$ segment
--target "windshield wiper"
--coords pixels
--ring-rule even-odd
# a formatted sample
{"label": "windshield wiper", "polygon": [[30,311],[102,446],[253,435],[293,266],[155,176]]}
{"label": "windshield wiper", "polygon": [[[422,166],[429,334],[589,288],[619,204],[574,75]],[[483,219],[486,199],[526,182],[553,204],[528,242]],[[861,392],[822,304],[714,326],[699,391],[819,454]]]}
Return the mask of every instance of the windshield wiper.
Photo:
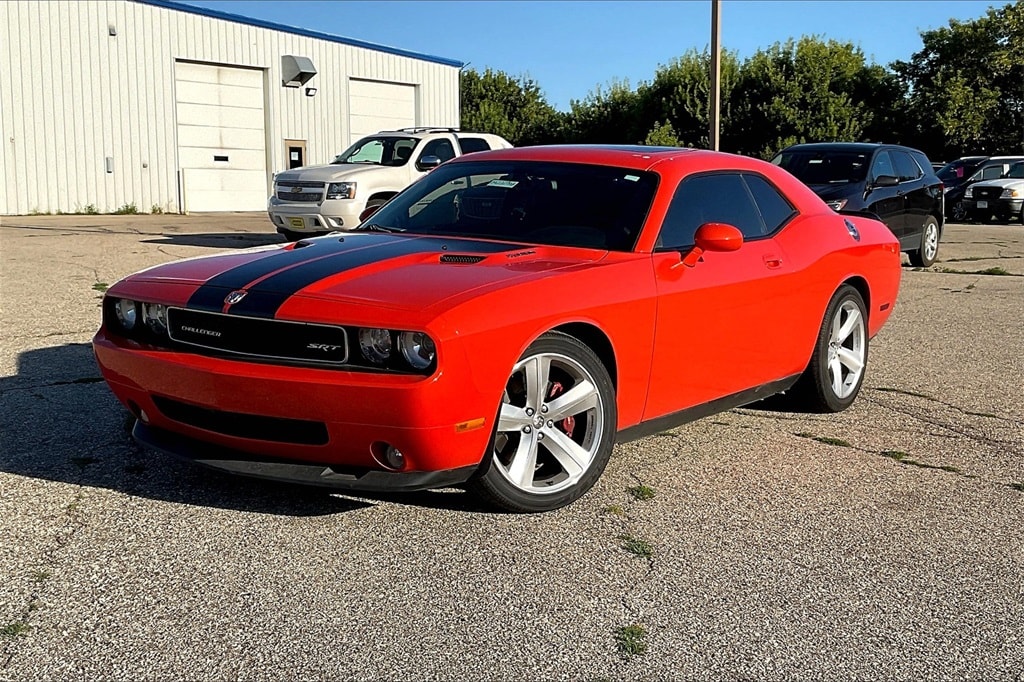
{"label": "windshield wiper", "polygon": [[389,226],[373,224],[365,224],[355,228],[358,231],[368,231],[394,233],[405,232],[405,229]]}

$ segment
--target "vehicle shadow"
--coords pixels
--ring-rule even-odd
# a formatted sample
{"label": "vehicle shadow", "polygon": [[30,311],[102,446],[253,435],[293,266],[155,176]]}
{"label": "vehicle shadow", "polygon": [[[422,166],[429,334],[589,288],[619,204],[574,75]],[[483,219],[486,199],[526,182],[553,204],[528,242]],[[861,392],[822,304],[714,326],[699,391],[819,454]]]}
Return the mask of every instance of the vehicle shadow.
{"label": "vehicle shadow", "polygon": [[181,246],[194,246],[216,248],[246,248],[286,243],[286,239],[281,235],[274,233],[255,233],[230,232],[226,233],[206,233],[172,234],[164,235],[157,238],[140,240],[144,243]]}

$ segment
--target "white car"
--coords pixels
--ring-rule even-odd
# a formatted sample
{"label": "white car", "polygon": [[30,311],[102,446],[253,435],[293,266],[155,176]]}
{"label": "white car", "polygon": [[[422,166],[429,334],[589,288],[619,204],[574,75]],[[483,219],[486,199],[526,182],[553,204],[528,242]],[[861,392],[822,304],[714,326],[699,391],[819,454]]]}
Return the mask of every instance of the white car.
{"label": "white car", "polygon": [[964,195],[964,200],[968,213],[975,221],[990,222],[993,215],[998,220],[1007,222],[1014,219],[1020,220],[1024,225],[1024,162],[1017,162],[1010,166],[1007,172],[1000,178],[975,183],[968,187]]}
{"label": "white car", "polygon": [[353,229],[361,222],[360,217],[366,209],[379,206],[443,162],[471,152],[509,148],[513,145],[497,135],[462,132],[448,128],[407,128],[394,131],[383,131],[361,139],[328,164],[304,167],[281,172],[275,176],[273,193],[268,202],[268,213],[278,232],[291,240],[332,231]]}

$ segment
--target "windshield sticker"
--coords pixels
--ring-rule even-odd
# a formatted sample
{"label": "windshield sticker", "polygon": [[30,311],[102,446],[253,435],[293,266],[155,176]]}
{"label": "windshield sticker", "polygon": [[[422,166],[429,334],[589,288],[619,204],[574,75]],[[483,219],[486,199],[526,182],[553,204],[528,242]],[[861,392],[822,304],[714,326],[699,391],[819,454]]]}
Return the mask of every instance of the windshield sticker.
{"label": "windshield sticker", "polygon": [[627,175],[623,177],[625,180],[633,182],[637,182],[640,178],[639,176],[633,175]]}
{"label": "windshield sticker", "polygon": [[518,181],[510,180],[496,179],[491,181],[486,185],[490,186],[511,189],[518,185]]}

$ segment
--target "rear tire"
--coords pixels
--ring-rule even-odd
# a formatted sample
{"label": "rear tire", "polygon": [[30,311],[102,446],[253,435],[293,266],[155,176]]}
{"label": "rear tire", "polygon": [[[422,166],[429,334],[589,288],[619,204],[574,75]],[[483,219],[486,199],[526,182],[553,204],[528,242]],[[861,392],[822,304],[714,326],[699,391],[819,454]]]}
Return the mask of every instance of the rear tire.
{"label": "rear tire", "polygon": [[922,230],[920,245],[918,250],[909,252],[909,257],[911,265],[918,267],[930,267],[935,261],[937,257],[940,233],[937,221],[934,216],[928,216],[925,220]]}
{"label": "rear tire", "polygon": [[853,403],[859,392],[863,382],[868,356],[867,312],[862,296],[854,287],[844,284],[836,292],[828,305],[809,365],[792,390],[793,401],[804,410],[822,413],[835,413],[846,409]]}
{"label": "rear tire", "polygon": [[557,509],[573,502],[589,490],[601,475],[611,455],[617,426],[617,416],[614,387],[604,365],[590,348],[575,338],[558,332],[548,332],[532,343],[512,369],[506,385],[489,447],[479,473],[466,487],[489,504],[511,512],[539,512]]}

